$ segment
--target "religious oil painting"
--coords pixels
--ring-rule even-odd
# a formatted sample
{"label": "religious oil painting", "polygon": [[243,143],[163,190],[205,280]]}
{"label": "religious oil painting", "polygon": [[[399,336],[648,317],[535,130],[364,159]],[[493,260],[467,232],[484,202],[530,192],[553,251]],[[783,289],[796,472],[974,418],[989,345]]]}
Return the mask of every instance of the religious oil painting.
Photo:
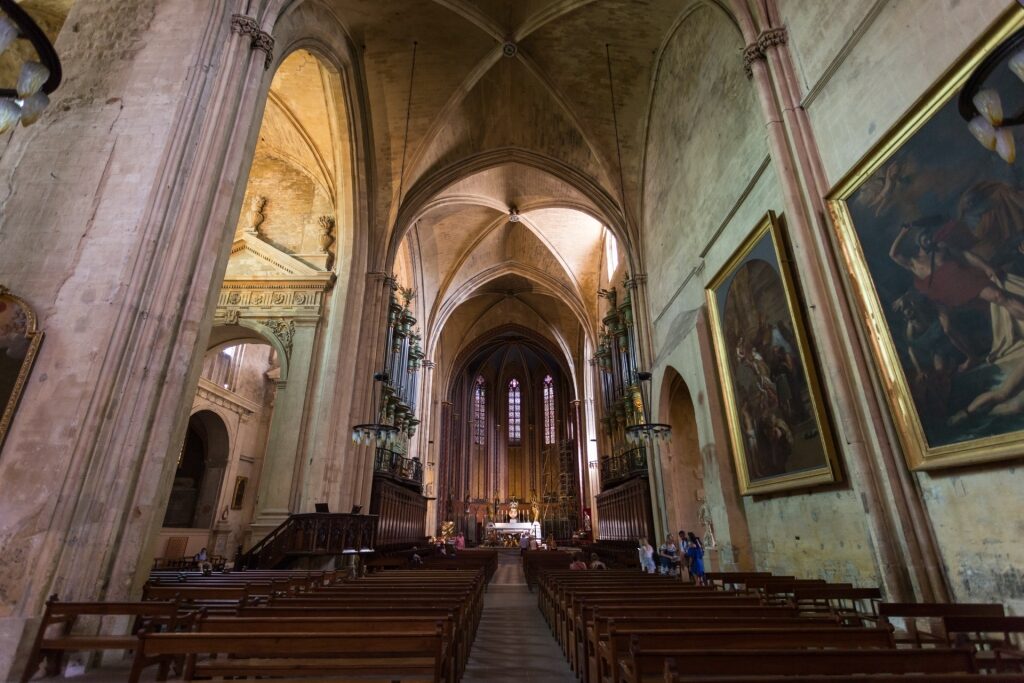
{"label": "religious oil painting", "polygon": [[743,494],[754,494],[831,483],[838,478],[833,442],[784,249],[781,223],[770,212],[712,281],[706,291],[718,364],[735,460]]}
{"label": "religious oil painting", "polygon": [[909,466],[919,470],[1019,456],[1024,446],[1024,171],[1014,149],[1020,137],[1009,119],[1024,112],[1024,12],[1018,7],[966,54],[832,193],[829,204],[886,394]]}
{"label": "religious oil painting", "polygon": [[10,293],[4,286],[0,285],[0,448],[2,446],[43,335],[37,328],[35,315],[24,301]]}

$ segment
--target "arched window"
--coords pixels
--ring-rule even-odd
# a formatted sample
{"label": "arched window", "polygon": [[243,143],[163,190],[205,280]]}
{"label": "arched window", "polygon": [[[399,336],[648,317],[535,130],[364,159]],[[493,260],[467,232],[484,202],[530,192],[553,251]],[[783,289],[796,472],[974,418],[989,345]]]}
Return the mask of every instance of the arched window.
{"label": "arched window", "polygon": [[483,376],[478,376],[474,385],[473,402],[473,414],[474,424],[473,428],[474,442],[481,445],[485,444],[486,430],[486,407],[485,384]]}
{"label": "arched window", "polygon": [[509,443],[518,445],[521,441],[521,393],[519,381],[513,378],[509,383],[508,404],[508,439]]}
{"label": "arched window", "polygon": [[553,381],[552,377],[549,375],[544,378],[543,385],[544,436],[544,443],[547,445],[555,443],[556,438],[555,415],[555,401]]}

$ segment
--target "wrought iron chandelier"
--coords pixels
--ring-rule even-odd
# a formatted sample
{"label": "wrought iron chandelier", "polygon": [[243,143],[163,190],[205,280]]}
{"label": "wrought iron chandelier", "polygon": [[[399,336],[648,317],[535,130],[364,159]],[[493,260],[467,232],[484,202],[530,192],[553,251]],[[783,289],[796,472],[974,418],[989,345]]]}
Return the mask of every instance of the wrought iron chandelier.
{"label": "wrought iron chandelier", "polygon": [[20,121],[24,127],[36,122],[49,104],[49,94],[56,90],[62,80],[62,71],[60,61],[50,40],[30,15],[13,0],[0,0],[0,53],[5,52],[17,38],[29,41],[39,59],[22,62],[15,88],[0,88],[0,134],[5,133]]}
{"label": "wrought iron chandelier", "polygon": [[993,87],[985,87],[986,83],[1007,58],[1006,67],[1024,82],[1024,28],[1014,34],[983,60],[967,80],[958,98],[958,109],[961,116],[968,124],[969,131],[985,148],[996,152],[1005,162],[1012,164],[1016,157],[1015,141],[1012,128],[1024,124],[1024,109],[1012,116],[1005,116],[1002,98],[998,90]]}
{"label": "wrought iron chandelier", "polygon": [[640,389],[644,421],[640,423],[626,426],[625,430],[627,442],[636,444],[645,441],[653,442],[658,441],[666,442],[670,441],[672,428],[668,424],[651,422],[649,412],[650,389],[648,385],[647,396],[644,395],[644,386],[649,384],[653,374],[649,372],[640,371],[636,373]]}
{"label": "wrought iron chandelier", "polygon": [[374,384],[373,389],[372,404],[375,410],[375,422],[354,425],[352,432],[352,441],[358,445],[369,445],[373,443],[379,446],[392,446],[399,435],[399,427],[384,422],[382,401],[383,397],[383,390],[378,391],[378,386],[388,382],[389,378],[386,372],[378,372],[373,375]]}

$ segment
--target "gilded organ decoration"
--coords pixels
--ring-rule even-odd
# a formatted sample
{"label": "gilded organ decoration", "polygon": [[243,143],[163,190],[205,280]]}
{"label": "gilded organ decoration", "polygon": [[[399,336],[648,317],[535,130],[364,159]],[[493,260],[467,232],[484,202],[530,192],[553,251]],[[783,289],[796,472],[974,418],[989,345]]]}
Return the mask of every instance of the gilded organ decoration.
{"label": "gilded organ decoration", "polygon": [[617,289],[598,290],[598,295],[607,301],[607,311],[603,319],[603,326],[596,352],[591,361],[599,370],[602,411],[600,422],[604,438],[604,452],[601,458],[601,489],[607,489],[634,476],[647,475],[647,456],[645,443],[629,443],[626,431],[627,426],[643,423],[644,409],[638,374],[636,330],[633,321],[631,286],[636,282],[627,275],[624,284],[624,295],[620,298]]}
{"label": "gilded organ decoration", "polygon": [[20,397],[26,384],[43,336],[42,332],[38,330],[36,317],[26,302],[14,295],[5,287],[0,284],[0,448],[9,428]]}

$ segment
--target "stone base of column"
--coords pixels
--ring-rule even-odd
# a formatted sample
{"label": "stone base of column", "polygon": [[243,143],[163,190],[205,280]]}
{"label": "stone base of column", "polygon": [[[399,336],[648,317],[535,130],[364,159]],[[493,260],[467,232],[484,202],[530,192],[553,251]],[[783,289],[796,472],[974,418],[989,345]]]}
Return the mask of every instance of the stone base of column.
{"label": "stone base of column", "polygon": [[34,617],[8,617],[0,618],[0,679],[5,681],[18,680],[27,661],[36,633],[42,621],[42,616]]}
{"label": "stone base of column", "polygon": [[284,522],[287,520],[291,513],[287,510],[264,510],[259,512],[255,517],[249,527],[244,548],[246,552],[262,540]]}

